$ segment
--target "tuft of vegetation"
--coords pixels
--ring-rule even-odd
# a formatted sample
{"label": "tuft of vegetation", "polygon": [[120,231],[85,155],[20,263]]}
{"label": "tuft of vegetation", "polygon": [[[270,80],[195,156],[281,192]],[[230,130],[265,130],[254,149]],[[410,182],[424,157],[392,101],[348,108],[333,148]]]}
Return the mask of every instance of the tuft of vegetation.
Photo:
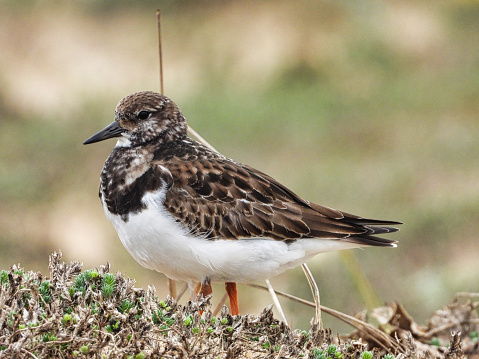
{"label": "tuft of vegetation", "polygon": [[50,290],[50,285],[51,287],[50,281],[46,280],[47,281],[43,281],[39,287],[39,292],[45,304],[49,304],[51,301],[52,300]]}
{"label": "tuft of vegetation", "polygon": [[0,286],[7,286],[8,284],[8,272],[5,270],[1,270],[0,273]]}
{"label": "tuft of vegetation", "polygon": [[[0,278],[8,278],[0,284],[0,358],[128,358],[137,359],[161,357],[168,358],[198,357],[203,358],[258,358],[359,359],[395,359],[395,355],[402,358],[426,358],[428,354],[419,351],[412,335],[419,336],[417,329],[404,330],[397,326],[390,336],[400,338],[399,345],[393,349],[384,346],[380,339],[354,333],[349,337],[334,337],[329,329],[321,329],[313,324],[309,331],[292,329],[274,318],[271,305],[257,315],[231,316],[226,306],[217,317],[212,315],[209,301],[188,302],[186,306],[180,305],[170,298],[158,300],[154,288],[150,287],[146,290],[135,288],[133,280],[120,274],[110,274],[108,265],[92,270],[81,271],[81,266],[77,261],[67,264],[60,261],[62,255],[54,252],[50,259],[50,278],[44,278],[41,273],[27,272],[16,266],[0,273]],[[462,358],[462,350],[476,346],[478,334],[476,305],[471,305],[471,310],[462,312],[463,327],[455,318],[455,330],[465,332],[462,342],[457,333],[451,336],[448,346],[428,346],[429,353],[435,357]],[[390,313],[394,319],[400,318],[402,308]],[[437,337],[444,340],[436,329]]]}
{"label": "tuft of vegetation", "polygon": [[107,299],[111,297],[115,289],[115,285],[116,285],[115,281],[115,277],[110,273],[107,273],[103,276],[102,281],[102,294],[105,299]]}

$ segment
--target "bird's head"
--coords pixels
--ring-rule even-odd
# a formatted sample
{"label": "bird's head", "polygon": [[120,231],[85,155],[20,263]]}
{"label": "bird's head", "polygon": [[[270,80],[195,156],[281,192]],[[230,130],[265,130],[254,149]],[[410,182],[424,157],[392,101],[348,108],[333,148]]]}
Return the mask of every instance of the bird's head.
{"label": "bird's head", "polygon": [[187,128],[186,121],[183,115],[175,103],[167,97],[158,93],[148,91],[131,94],[127,96],[120,101],[116,107],[115,112],[115,120],[108,126],[85,141],[84,144],[88,144],[98,142],[109,138],[120,137],[119,145],[125,147],[132,147],[139,146],[154,142],[168,143],[186,136]]}

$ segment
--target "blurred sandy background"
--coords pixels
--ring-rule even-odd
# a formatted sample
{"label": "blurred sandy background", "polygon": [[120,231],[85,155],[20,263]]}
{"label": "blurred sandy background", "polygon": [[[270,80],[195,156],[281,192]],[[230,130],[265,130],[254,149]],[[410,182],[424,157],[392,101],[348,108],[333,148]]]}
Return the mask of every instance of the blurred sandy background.
{"label": "blurred sandy background", "polygon": [[[26,269],[47,272],[48,253],[61,248],[65,260],[81,260],[88,269],[110,261],[113,271],[121,270],[137,280],[138,286],[155,285],[161,298],[167,295],[165,276],[140,267],[126,252],[104,215],[97,195],[100,170],[115,141],[83,146],[82,141],[111,122],[115,105],[124,95],[141,90],[158,90],[157,40],[155,10],[163,10],[165,92],[180,106],[192,126],[224,154],[268,173],[307,199],[360,215],[406,222],[394,238],[400,240],[399,248],[356,250],[355,254],[382,301],[398,300],[420,321],[451,300],[456,291],[478,291],[479,247],[479,3],[475,1],[293,1],[152,1],[140,2],[93,0],[89,1],[0,1],[0,270],[20,262]],[[323,304],[353,314],[365,307],[338,253],[318,255],[309,265],[319,283]],[[310,292],[300,267],[272,280],[274,287],[310,299]],[[247,287],[239,286],[241,311],[256,313],[272,301],[268,295]],[[314,311],[282,299],[287,315],[295,327],[306,327]],[[327,317],[324,323],[336,330],[349,329]],[[217,300],[223,289],[219,284],[215,289]]]}

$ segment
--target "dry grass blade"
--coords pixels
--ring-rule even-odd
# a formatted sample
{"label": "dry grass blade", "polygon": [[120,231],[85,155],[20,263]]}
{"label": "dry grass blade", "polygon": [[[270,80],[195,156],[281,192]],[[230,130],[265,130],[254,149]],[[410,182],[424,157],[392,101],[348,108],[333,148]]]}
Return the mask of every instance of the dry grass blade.
{"label": "dry grass blade", "polygon": [[306,263],[305,263],[301,265],[310,286],[313,296],[315,304],[315,316],[313,320],[313,323],[318,325],[322,330],[323,326],[321,316],[321,312],[320,297],[319,290],[313,276]]}
{"label": "dry grass blade", "polygon": [[225,292],[223,296],[216,307],[215,308],[212,313],[213,316],[217,316],[220,311],[225,303],[228,296],[226,292]]}
{"label": "dry grass blade", "polygon": [[354,251],[350,250],[339,251],[343,263],[344,263],[353,282],[356,286],[359,292],[362,299],[366,305],[367,309],[371,309],[376,308],[381,306],[381,301],[368,278],[361,267],[354,253]]}
{"label": "dry grass blade", "polygon": [[[320,305],[321,310],[346,323],[358,330],[371,336],[371,339],[375,341],[379,346],[386,350],[392,349],[402,353],[405,350],[394,340],[390,336],[371,325],[356,318],[325,306]],[[316,308],[316,304],[310,301],[279,291],[275,291],[276,294],[309,306]],[[247,284],[252,287],[264,290],[268,290],[268,288],[264,286],[255,284]]]}
{"label": "dry grass blade", "polygon": [[158,9],[156,13],[157,19],[158,35],[159,47],[158,45],[159,51],[159,73],[160,89],[160,93],[164,95],[163,76],[163,63],[162,48],[161,27],[161,11]]}
{"label": "dry grass blade", "polygon": [[185,284],[178,294],[177,297],[176,301],[179,301],[184,294],[188,288],[188,284],[186,282]]}
{"label": "dry grass blade", "polygon": [[288,323],[283,310],[282,309],[281,305],[277,296],[269,280],[268,279],[265,281],[269,292],[278,311],[283,321],[287,326],[288,324]]}
{"label": "dry grass blade", "polygon": [[188,131],[201,143],[205,146],[214,151],[218,153],[218,151],[210,144],[190,126],[188,124]]}

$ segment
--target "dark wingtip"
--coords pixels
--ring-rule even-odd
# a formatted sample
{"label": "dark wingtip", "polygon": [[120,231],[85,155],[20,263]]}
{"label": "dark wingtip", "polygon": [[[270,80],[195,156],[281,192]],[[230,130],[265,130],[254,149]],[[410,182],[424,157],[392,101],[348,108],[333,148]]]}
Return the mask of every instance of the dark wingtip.
{"label": "dark wingtip", "polygon": [[403,222],[384,220],[379,220],[364,218],[351,218],[345,217],[345,221],[352,224],[365,225],[365,226],[370,225],[376,226],[387,225],[385,226],[394,225],[401,225],[404,223]]}
{"label": "dark wingtip", "polygon": [[352,242],[368,246],[391,247],[397,247],[398,241],[374,236],[380,234],[386,234],[393,233],[399,231],[399,228],[393,227],[388,226],[392,226],[404,224],[402,222],[385,220],[379,220],[364,218],[354,218],[348,217],[344,219],[348,223],[361,226],[365,229],[365,233],[361,235],[355,235],[348,238]]}
{"label": "dark wingtip", "polygon": [[392,240],[380,237],[376,237],[371,235],[365,235],[363,236],[356,236],[350,237],[349,236],[348,241],[355,243],[356,243],[367,246],[386,247],[397,247],[397,245],[398,241],[394,240]]}

